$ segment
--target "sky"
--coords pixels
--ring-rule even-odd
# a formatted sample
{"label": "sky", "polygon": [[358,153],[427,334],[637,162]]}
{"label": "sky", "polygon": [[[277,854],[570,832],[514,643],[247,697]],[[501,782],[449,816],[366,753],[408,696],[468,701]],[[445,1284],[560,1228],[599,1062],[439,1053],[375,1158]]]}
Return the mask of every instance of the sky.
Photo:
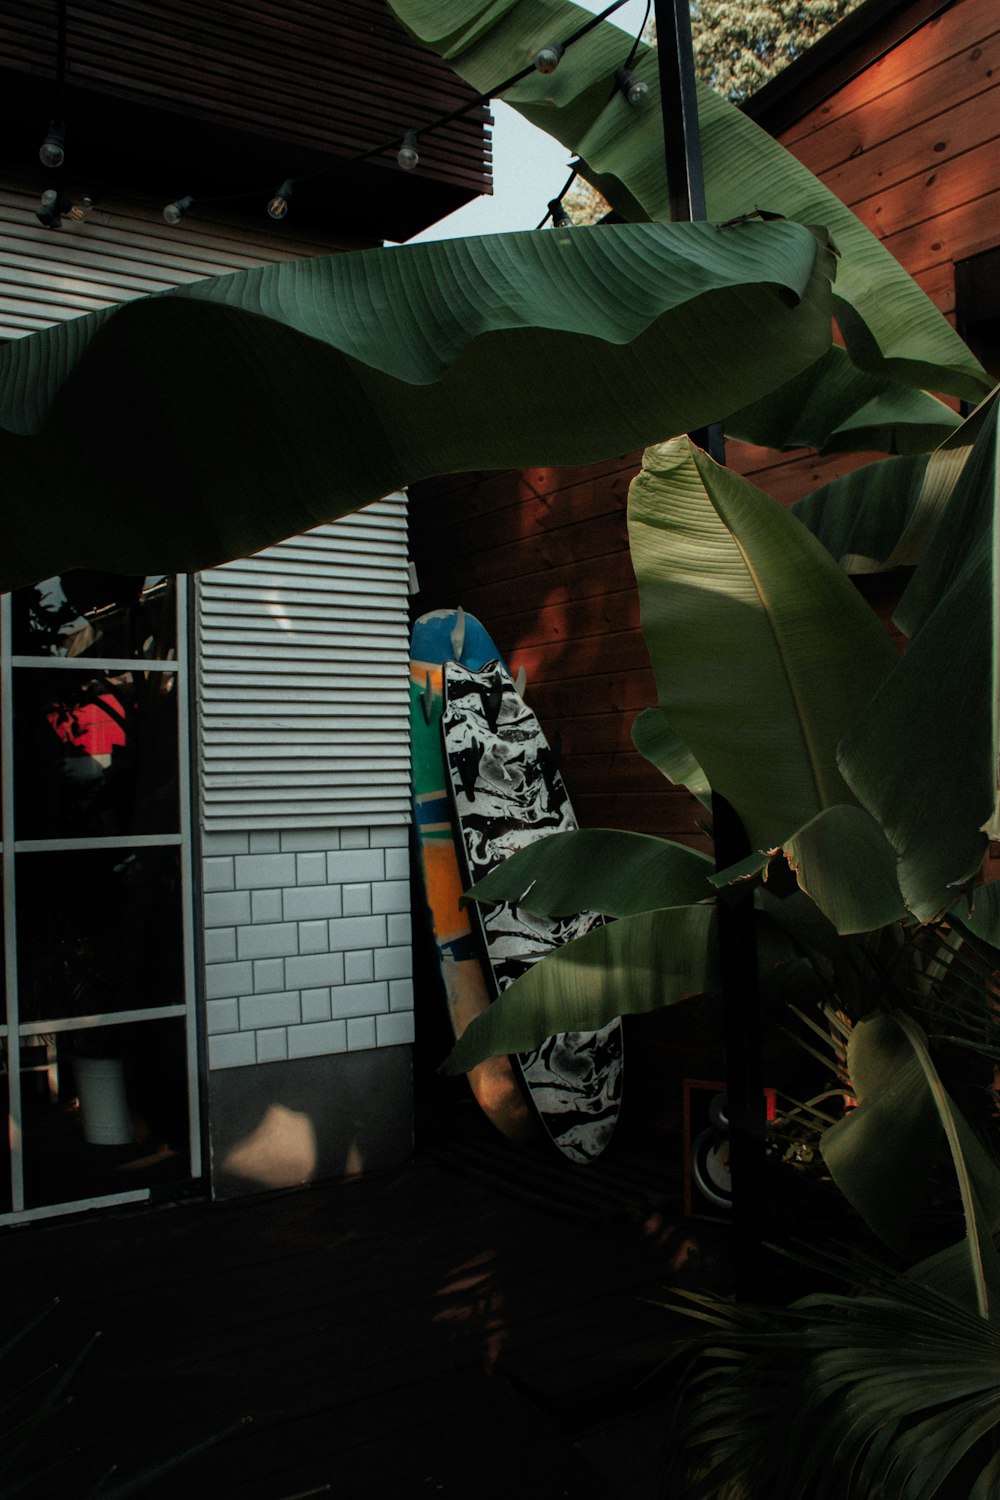
{"label": "sky", "polygon": [[[537,228],[546,215],[548,201],[561,191],[568,177],[571,153],[554,139],[528,123],[498,99],[491,104],[495,120],[492,133],[494,192],[492,197],[480,197],[414,237],[408,243]],[[644,0],[630,0],[609,20],[634,37],[641,28],[646,8]],[[609,0],[577,0],[582,7],[594,13],[604,10]]]}

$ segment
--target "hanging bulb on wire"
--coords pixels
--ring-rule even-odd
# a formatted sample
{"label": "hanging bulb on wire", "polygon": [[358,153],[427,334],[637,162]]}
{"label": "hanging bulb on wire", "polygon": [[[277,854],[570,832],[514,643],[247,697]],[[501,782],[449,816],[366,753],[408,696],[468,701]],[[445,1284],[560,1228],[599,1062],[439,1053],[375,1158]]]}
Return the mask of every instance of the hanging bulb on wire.
{"label": "hanging bulb on wire", "polygon": [[293,184],[291,179],[285,179],[267,205],[267,214],[274,220],[279,221],[285,218],[288,212],[289,202],[293,192]]}
{"label": "hanging bulb on wire", "polygon": [[65,158],[65,129],[63,123],[57,120],[51,120],[46,135],[39,149],[39,159],[42,165],[53,170],[62,166]]}
{"label": "hanging bulb on wire", "polygon": [[649,90],[646,82],[638,77],[633,71],[623,64],[616,71],[616,84],[631,106],[638,107],[644,103],[648,95]]}
{"label": "hanging bulb on wire", "polygon": [[564,45],[559,43],[553,43],[541,48],[534,58],[534,67],[540,73],[546,75],[553,73],[558,66],[565,51]]}
{"label": "hanging bulb on wire", "polygon": [[163,218],[168,225],[176,227],[187,212],[194,201],[191,196],[185,196],[166,205],[163,211]]}
{"label": "hanging bulb on wire", "polygon": [[402,144],[397,153],[397,164],[403,171],[413,171],[417,166],[419,162],[417,131],[409,130],[404,133]]}
{"label": "hanging bulb on wire", "polygon": [[36,216],[41,225],[47,229],[58,229],[62,227],[61,213],[64,205],[60,200],[60,196],[57,190],[49,188],[42,193],[38,206],[35,211]]}
{"label": "hanging bulb on wire", "polygon": [[547,204],[553,227],[558,229],[574,227],[573,222],[566,210],[560,198],[555,198]]}

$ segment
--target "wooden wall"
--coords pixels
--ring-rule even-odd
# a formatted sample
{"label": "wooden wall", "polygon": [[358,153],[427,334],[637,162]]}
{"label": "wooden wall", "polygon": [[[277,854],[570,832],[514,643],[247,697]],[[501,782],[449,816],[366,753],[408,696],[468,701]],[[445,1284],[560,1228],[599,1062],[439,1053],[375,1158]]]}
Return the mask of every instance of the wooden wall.
{"label": "wooden wall", "polygon": [[[460,603],[482,619],[513,666],[526,666],[529,698],[549,735],[560,733],[566,750],[563,769],[583,825],[614,826],[699,841],[700,804],[670,786],[631,748],[630,729],[636,713],[656,700],[638,620],[638,606],[625,538],[624,500],[640,457],[635,454],[590,468],[534,470],[439,481],[415,489],[410,540],[421,587],[417,607],[428,609]],[[902,261],[946,315],[954,317],[954,262],[1000,242],[1000,9],[994,0],[958,0],[781,132],[781,140],[844,199]],[[731,443],[730,464],[784,504],[878,454],[825,458],[811,452],[788,454]],[[876,608],[888,615],[888,598],[875,597]]]}
{"label": "wooden wall", "polygon": [[698,828],[701,804],[668,784],[631,746],[631,724],[639,711],[656,703],[653,679],[640,629],[638,601],[627,543],[625,515],[627,488],[639,461],[635,456],[585,468],[553,468],[461,477],[419,485],[411,491],[411,548],[421,589],[414,602],[415,612],[459,604],[484,622],[514,673],[523,665],[527,675],[526,696],[549,736],[562,739],[564,769],[580,824],[650,831],[708,847]]}
{"label": "wooden wall", "polygon": [[[825,182],[885,244],[954,325],[956,262],[1000,245],[1000,9],[995,0],[957,0],[823,101],[778,132],[780,141]],[[823,459],[814,454],[778,455],[759,449],[732,444],[730,463],[785,504],[821,483],[879,455]]]}

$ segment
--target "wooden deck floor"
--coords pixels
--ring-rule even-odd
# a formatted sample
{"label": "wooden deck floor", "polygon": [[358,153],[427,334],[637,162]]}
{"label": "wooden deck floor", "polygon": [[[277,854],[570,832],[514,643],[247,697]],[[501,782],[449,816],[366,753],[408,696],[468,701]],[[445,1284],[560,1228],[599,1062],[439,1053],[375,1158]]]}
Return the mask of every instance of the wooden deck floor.
{"label": "wooden deck floor", "polygon": [[457,1497],[461,1500],[655,1499],[662,1442],[661,1395],[637,1382],[669,1350],[679,1324],[645,1299],[666,1283],[725,1286],[728,1237],[724,1227],[684,1221],[675,1187],[627,1150],[576,1172],[544,1154],[519,1156],[484,1129],[429,1143],[402,1167],[382,1175],[227,1205],[190,1204],[8,1231],[0,1245],[6,1288],[20,1287],[19,1311],[6,1304],[6,1325],[58,1294],[61,1304],[28,1341],[19,1366],[29,1373],[52,1353],[66,1361],[97,1328],[104,1334],[73,1380],[74,1404],[53,1420],[46,1450],[80,1447],[42,1489],[55,1500],[82,1498],[113,1461],[129,1475],[249,1416],[253,1421],[154,1482],[149,1496],[262,1500],[326,1493],[350,1500]]}

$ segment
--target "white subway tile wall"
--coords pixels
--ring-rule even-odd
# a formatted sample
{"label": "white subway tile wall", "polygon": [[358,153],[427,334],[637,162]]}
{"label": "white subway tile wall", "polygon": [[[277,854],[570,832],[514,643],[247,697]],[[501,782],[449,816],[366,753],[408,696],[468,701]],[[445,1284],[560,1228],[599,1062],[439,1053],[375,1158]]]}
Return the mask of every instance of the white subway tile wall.
{"label": "white subway tile wall", "polygon": [[205,833],[203,850],[207,1019],[210,1068],[217,1069],[405,1044],[413,1041],[413,1005],[407,827]]}

